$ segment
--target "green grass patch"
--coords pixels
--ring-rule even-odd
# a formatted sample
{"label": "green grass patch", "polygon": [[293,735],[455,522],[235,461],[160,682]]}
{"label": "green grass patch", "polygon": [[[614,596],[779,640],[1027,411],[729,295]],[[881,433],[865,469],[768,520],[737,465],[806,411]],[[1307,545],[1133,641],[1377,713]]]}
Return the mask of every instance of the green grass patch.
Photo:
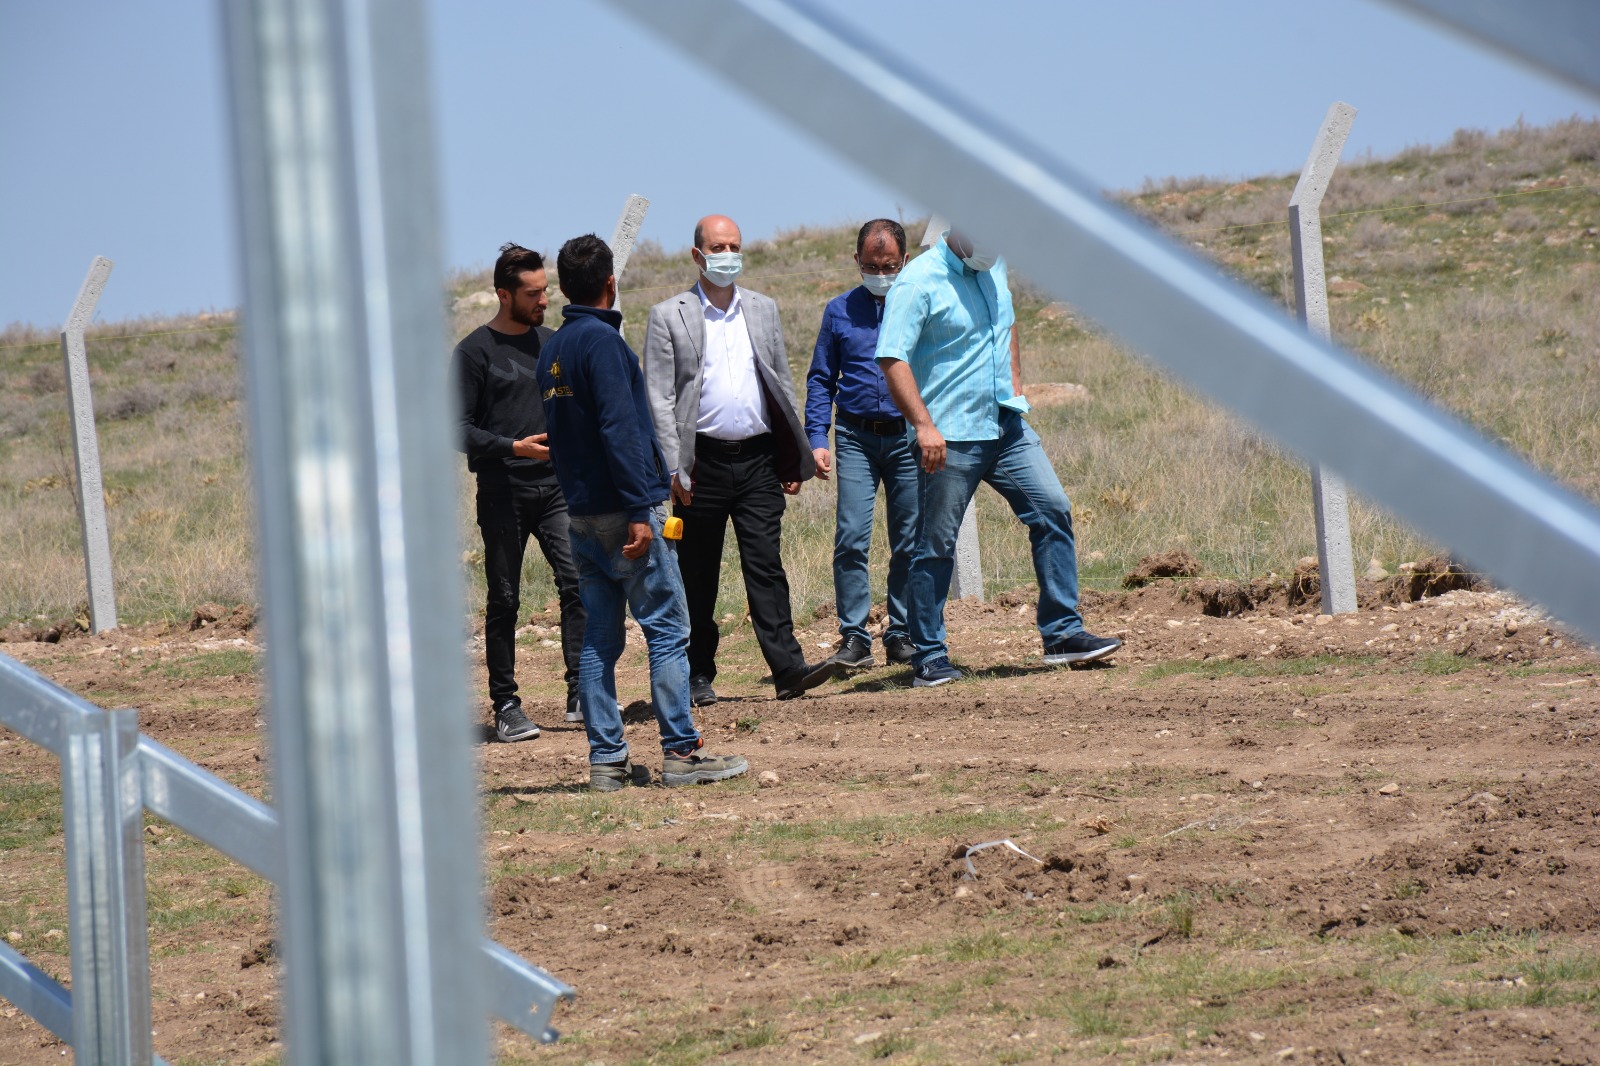
{"label": "green grass patch", "polygon": [[206,652],[167,662],[150,664],[144,668],[146,673],[153,671],[168,679],[179,680],[196,680],[254,675],[259,672],[260,658],[256,652],[241,648],[232,648]]}
{"label": "green grass patch", "polygon": [[62,825],[60,788],[54,783],[6,778],[0,780],[0,852],[40,844],[60,834]]}
{"label": "green grass patch", "polygon": [[1190,676],[1211,679],[1229,677],[1284,677],[1317,675],[1328,671],[1349,669],[1354,677],[1380,662],[1375,656],[1351,656],[1324,655],[1290,659],[1260,659],[1174,660],[1147,667],[1140,677],[1144,681],[1155,681],[1174,676]]}

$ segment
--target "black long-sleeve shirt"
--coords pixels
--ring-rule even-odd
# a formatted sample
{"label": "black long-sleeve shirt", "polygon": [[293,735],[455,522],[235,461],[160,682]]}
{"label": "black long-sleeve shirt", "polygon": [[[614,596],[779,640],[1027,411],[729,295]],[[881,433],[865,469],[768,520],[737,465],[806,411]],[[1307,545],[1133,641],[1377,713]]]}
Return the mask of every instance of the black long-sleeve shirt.
{"label": "black long-sleeve shirt", "polygon": [[460,429],[457,446],[467,454],[469,470],[476,474],[480,483],[554,483],[556,473],[549,462],[513,455],[513,442],[527,436],[546,432],[546,420],[535,375],[542,345],[555,331],[541,325],[519,335],[502,334],[485,325],[479,327],[462,340],[453,352],[453,369],[460,395]]}

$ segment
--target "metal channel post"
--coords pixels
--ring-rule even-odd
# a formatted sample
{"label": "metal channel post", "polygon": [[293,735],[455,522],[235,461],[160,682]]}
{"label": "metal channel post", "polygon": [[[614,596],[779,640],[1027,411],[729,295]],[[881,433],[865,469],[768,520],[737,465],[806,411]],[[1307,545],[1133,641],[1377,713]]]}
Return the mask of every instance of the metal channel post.
{"label": "metal channel post", "polygon": [[94,257],[60,336],[66,373],[77,477],[79,512],[87,579],[91,631],[97,633],[117,627],[112,566],[104,490],[84,336],[114,265],[110,258]]}
{"label": "metal channel post", "polygon": [[[981,603],[985,598],[980,547],[976,521],[975,497],[968,501],[958,532],[950,593],[951,598],[958,600],[973,596]],[[920,243],[923,249],[931,248],[950,227],[945,219],[936,214],[931,215]]]}
{"label": "metal channel post", "polygon": [[[947,205],[979,236],[1012,252],[1011,260],[1043,288],[1083,311],[1128,344],[1309,459],[1327,462],[1367,495],[1594,637],[1600,637],[1600,602],[1592,575],[1600,572],[1600,510],[1379,372],[1304,329],[1260,296],[1103,197],[1095,183],[991,116],[933,86],[928,79],[815,8],[789,0],[684,0],[667,6],[647,0],[606,0],[714,72],[788,118],[832,149],[923,202]],[[1480,4],[1428,0],[1453,24],[1470,26]],[[1553,2],[1568,28],[1582,25],[1595,4]],[[1593,49],[1579,59],[1585,72],[1600,73]],[[1519,50],[1538,63],[1549,59],[1538,46]],[[1551,26],[1526,19],[1530,32]]]}
{"label": "metal channel post", "polygon": [[281,920],[289,1061],[296,1064],[479,1064],[488,1057],[476,803],[470,761],[460,575],[453,494],[440,260],[425,14],[421,0],[226,0],[220,3],[231,97],[245,298],[246,360],[268,656],[273,783],[285,835]]}
{"label": "metal channel post", "polygon": [[[1324,340],[1331,337],[1319,209],[1357,112],[1353,106],[1337,101],[1329,109],[1290,200],[1288,211],[1296,300],[1296,314],[1301,323]],[[1341,479],[1314,462],[1311,471],[1323,614],[1334,615],[1354,612],[1357,608],[1347,492]]]}
{"label": "metal channel post", "polygon": [[147,1066],[152,1060],[148,943],[137,720],[133,710],[75,712],[64,717],[61,770],[68,895],[72,989],[72,1043],[77,1063],[99,1066]]}

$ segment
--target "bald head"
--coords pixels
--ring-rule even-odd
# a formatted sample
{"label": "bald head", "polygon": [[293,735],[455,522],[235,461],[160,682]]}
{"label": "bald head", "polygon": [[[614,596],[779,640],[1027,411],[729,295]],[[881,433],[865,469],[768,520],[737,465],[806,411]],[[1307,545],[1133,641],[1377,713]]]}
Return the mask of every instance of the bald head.
{"label": "bald head", "polygon": [[708,215],[697,222],[694,232],[694,246],[704,252],[715,252],[740,251],[742,238],[739,228],[732,219],[722,215]]}

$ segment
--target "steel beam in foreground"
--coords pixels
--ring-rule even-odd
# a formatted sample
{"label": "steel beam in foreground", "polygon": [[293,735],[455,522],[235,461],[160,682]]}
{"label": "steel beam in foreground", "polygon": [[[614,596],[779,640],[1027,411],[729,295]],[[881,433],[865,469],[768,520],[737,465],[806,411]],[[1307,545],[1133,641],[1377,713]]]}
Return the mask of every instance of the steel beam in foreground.
{"label": "steel beam in foreground", "polygon": [[288,1058],[294,1064],[475,1064],[488,1057],[476,805],[470,766],[460,578],[453,497],[444,329],[424,9],[419,0],[241,0],[221,3],[230,85],[243,266],[246,358],[265,623],[273,783],[285,837],[281,916]]}
{"label": "steel beam in foreground", "polygon": [[1387,0],[1391,5],[1412,11],[1435,24],[1468,37],[1557,77],[1600,97],[1600,5],[1591,0],[1538,0],[1538,4],[1518,4],[1500,0]]}
{"label": "steel beam in foreground", "polygon": [[886,57],[884,49],[791,0],[687,0],[667,6],[648,0],[607,0],[706,66],[808,131],[826,145],[1006,251],[1007,259],[1053,295],[1071,302],[1130,345],[1250,420],[1304,457],[1335,468],[1366,495],[1591,635],[1600,638],[1600,513],[1590,504],[1329,342],[1311,336],[1281,310],[1100,195],[1094,183],[990,117],[943,93],[915,71]]}

